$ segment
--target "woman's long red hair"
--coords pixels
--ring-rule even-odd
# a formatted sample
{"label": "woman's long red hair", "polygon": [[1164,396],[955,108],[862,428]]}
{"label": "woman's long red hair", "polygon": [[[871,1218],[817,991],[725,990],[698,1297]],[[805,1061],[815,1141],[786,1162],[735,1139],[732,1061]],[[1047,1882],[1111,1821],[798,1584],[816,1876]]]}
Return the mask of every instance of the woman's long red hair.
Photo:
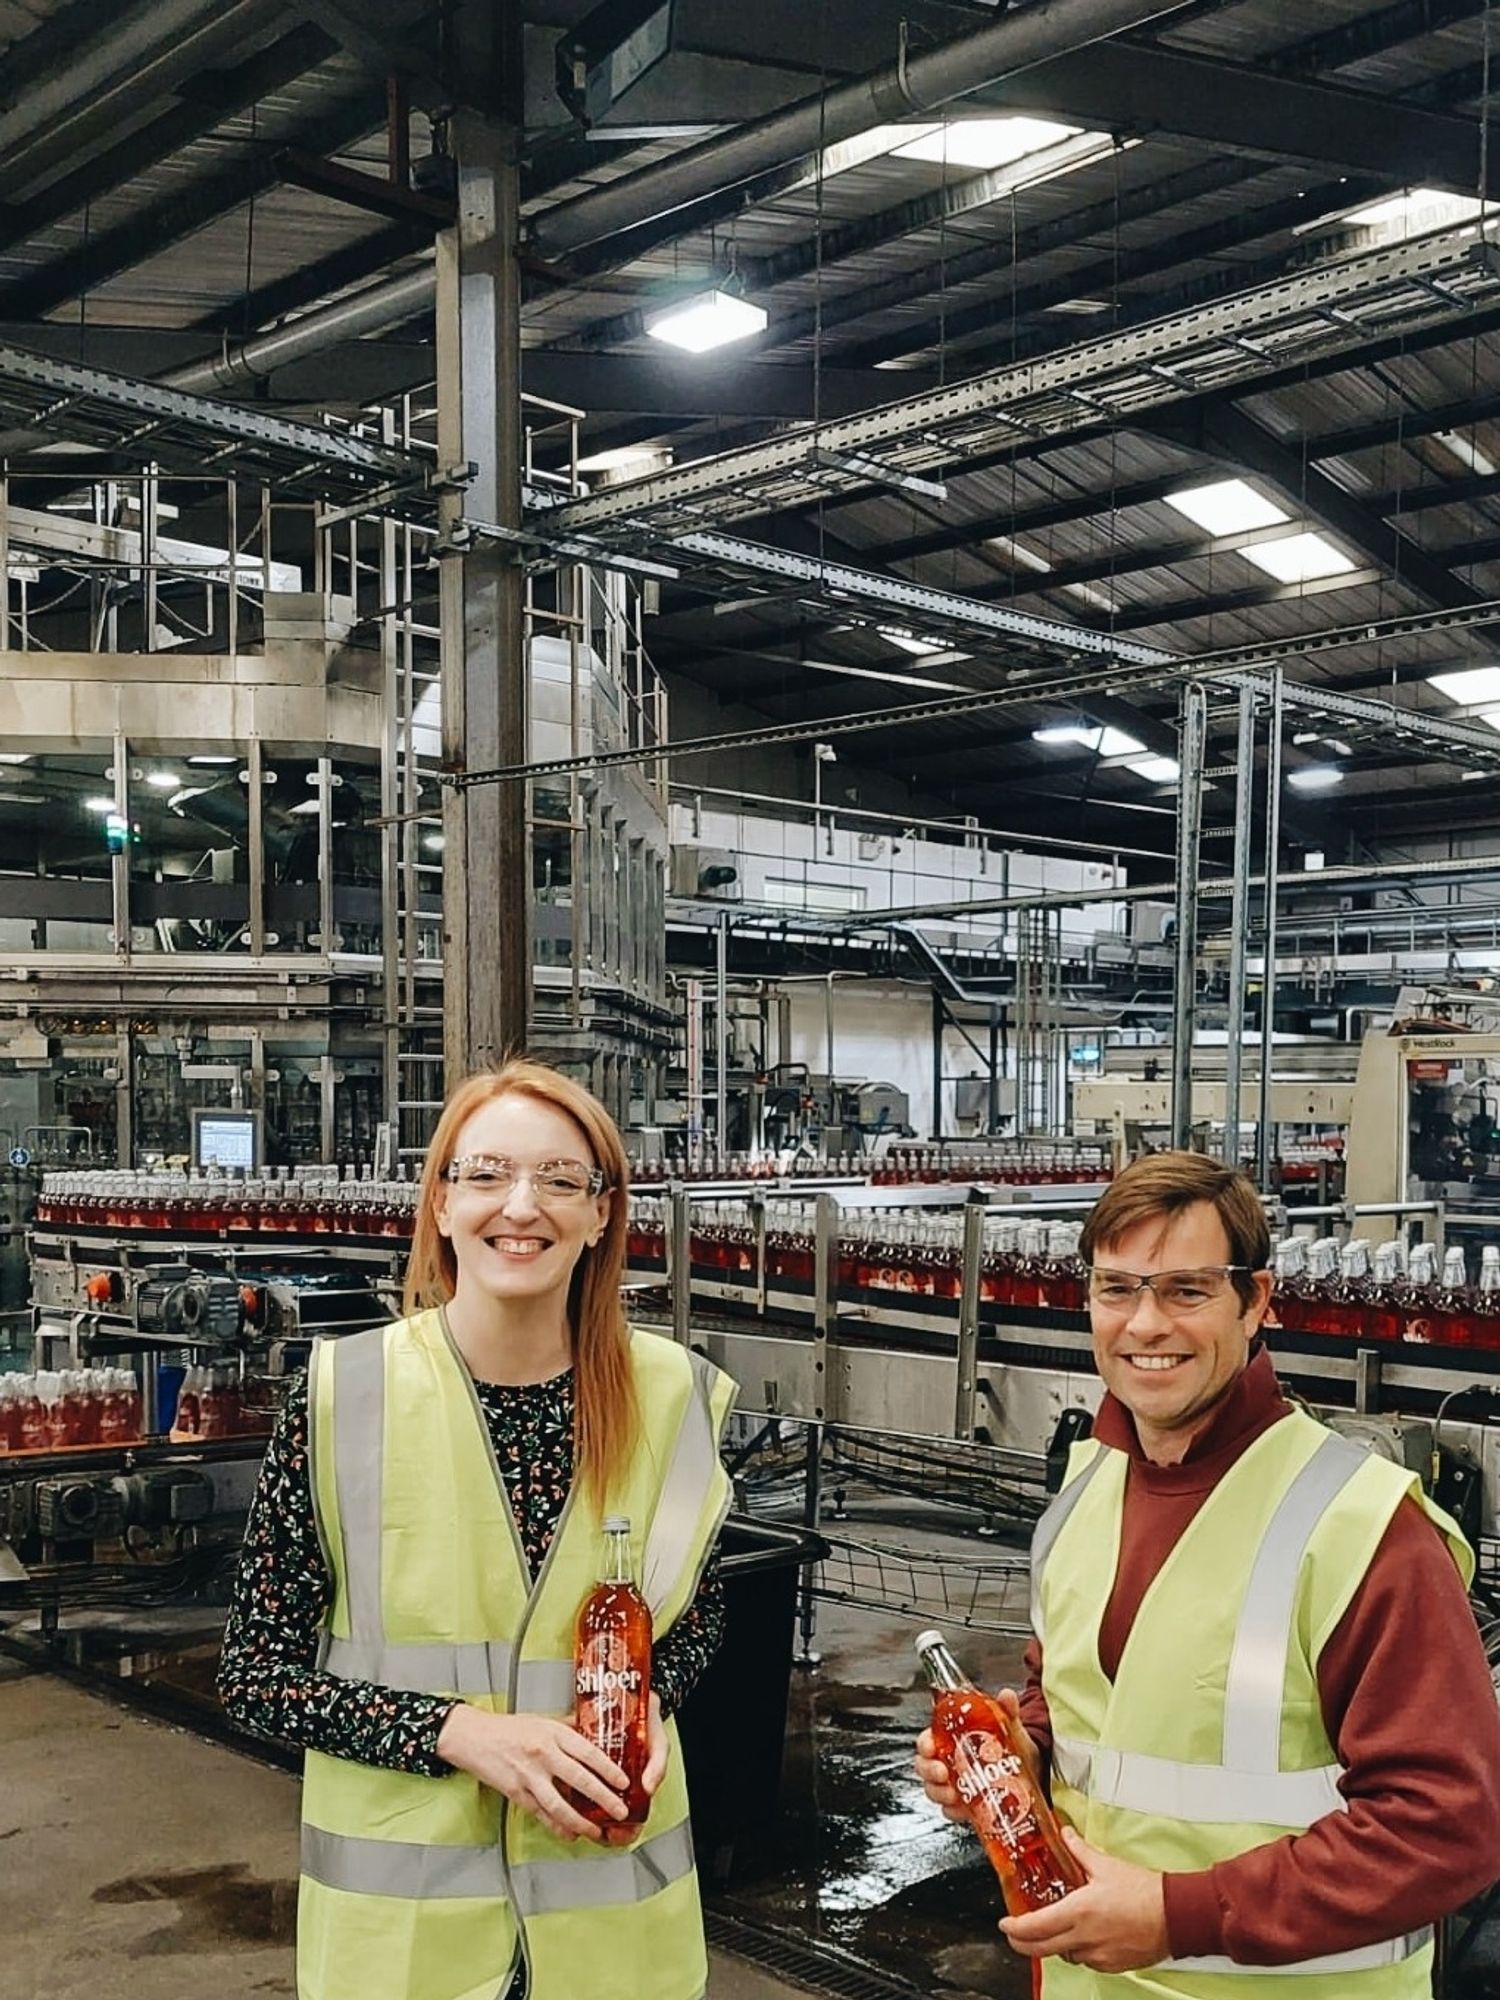
{"label": "woman's long red hair", "polygon": [[438,1196],[461,1129],[480,1107],[507,1094],[519,1094],[551,1106],[578,1125],[611,1193],[607,1218],[598,1243],[584,1248],[574,1272],[569,1297],[575,1380],[574,1421],[575,1477],[582,1478],[595,1505],[604,1512],[612,1485],[623,1472],[639,1438],[640,1416],[629,1358],[629,1333],[619,1293],[626,1260],[628,1221],[628,1161],[618,1128],[601,1103],[583,1085],[542,1063],[520,1058],[462,1080],[446,1101],[428,1151],[419,1191],[412,1247],[405,1277],[403,1304],[407,1315],[446,1304],[454,1295],[458,1270],[451,1243],[438,1229]]}

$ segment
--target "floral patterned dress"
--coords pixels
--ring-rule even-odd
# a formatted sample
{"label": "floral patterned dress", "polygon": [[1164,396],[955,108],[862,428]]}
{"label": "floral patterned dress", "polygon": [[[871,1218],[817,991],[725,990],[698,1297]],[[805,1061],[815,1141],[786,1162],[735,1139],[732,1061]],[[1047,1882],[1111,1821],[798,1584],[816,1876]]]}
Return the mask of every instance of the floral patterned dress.
{"label": "floral patterned dress", "polygon": [[[437,1737],[454,1700],[335,1677],[319,1669],[316,1651],[333,1588],[316,1529],[309,1465],[306,1377],[293,1381],[267,1453],[249,1518],[239,1572],[227,1622],[218,1682],[220,1698],[231,1719],[252,1733],[374,1766],[433,1776],[447,1775],[452,1767],[436,1755]],[[475,1384],[531,1572],[540,1570],[572,1483],[574,1380],[570,1369],[547,1382],[521,1386]],[[667,1715],[679,1709],[718,1647],[724,1620],[717,1554],[708,1564],[693,1602],[653,1651],[652,1684]]]}

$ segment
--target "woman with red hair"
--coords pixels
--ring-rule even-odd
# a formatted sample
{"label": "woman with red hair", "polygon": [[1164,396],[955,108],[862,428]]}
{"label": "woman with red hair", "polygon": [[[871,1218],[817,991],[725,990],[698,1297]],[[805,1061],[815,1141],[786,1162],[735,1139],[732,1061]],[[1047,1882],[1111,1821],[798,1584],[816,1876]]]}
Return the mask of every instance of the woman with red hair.
{"label": "woman with red hair", "polygon": [[[315,1344],[308,1379],[291,1394],[261,1472],[218,1682],[226,1710],[245,1727],[306,1748],[298,1957],[300,2000],[560,2000],[586,1990],[604,2000],[700,2000],[707,1970],[681,1767],[672,1715],[716,1647],[723,1612],[711,1555],[730,1495],[717,1450],[734,1386],[703,1358],[626,1324],[620,1301],[627,1227],[627,1162],[616,1126],[588,1090],[545,1065],[519,1060],[461,1083],[442,1111],[424,1169],[401,1321]],[[604,1845],[578,1799],[620,1816],[624,1773],[571,1726],[573,1621],[595,1578],[605,1514],[629,1515],[636,1570],[654,1617],[647,1822],[629,1846]]]}

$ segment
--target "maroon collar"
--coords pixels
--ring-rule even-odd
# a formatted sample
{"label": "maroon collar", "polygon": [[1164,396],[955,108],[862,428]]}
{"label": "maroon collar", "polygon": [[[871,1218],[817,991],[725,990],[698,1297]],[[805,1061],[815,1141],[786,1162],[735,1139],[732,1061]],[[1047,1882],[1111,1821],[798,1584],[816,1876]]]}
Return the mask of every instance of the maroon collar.
{"label": "maroon collar", "polygon": [[1092,1434],[1107,1446],[1127,1452],[1132,1462],[1132,1474],[1153,1491],[1190,1492],[1216,1483],[1256,1437],[1289,1413],[1292,1407],[1281,1392],[1269,1351],[1257,1337],[1248,1361],[1219,1403],[1206,1426],[1193,1439],[1181,1463],[1162,1467],[1145,1458],[1132,1416],[1122,1402],[1107,1392],[1096,1416]]}

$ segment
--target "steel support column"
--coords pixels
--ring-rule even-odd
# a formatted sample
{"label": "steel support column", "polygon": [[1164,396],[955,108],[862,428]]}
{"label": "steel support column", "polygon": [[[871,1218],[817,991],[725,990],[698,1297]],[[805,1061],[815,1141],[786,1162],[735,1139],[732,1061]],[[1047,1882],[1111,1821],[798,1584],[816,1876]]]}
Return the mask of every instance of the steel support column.
{"label": "steel support column", "polygon": [[1268,731],[1267,764],[1266,849],[1264,863],[1264,949],[1262,987],[1260,1085],[1257,1140],[1257,1178],[1262,1191],[1269,1191],[1272,1159],[1272,1131],[1270,1111],[1272,1099],[1277,907],[1283,717],[1283,672],[1278,666],[1274,673]]}
{"label": "steel support column", "polygon": [[[467,494],[450,487],[441,501],[440,526],[450,530],[463,511],[508,528],[520,525],[522,484],[520,389],[519,138],[520,52],[514,9],[496,9],[488,22],[478,7],[464,10],[457,45],[465,64],[487,61],[496,79],[492,100],[512,115],[504,124],[462,113],[451,126],[458,171],[458,225],[439,237],[437,335],[440,464],[474,467]],[[527,1044],[532,976],[528,794],[524,780],[445,792],[444,947],[446,970],[445,1065],[449,1087],[467,1071],[522,1051]],[[459,770],[524,763],[529,753],[524,574],[505,544],[487,541],[442,565],[443,761]]]}
{"label": "steel support column", "polygon": [[1238,694],[1236,777],[1227,1007],[1225,1121],[1223,1156],[1227,1164],[1238,1166],[1241,1158],[1241,1098],[1246,969],[1246,934],[1248,926],[1254,784],[1255,691],[1243,685]]}
{"label": "steel support column", "polygon": [[1192,1046],[1196,1020],[1196,943],[1202,783],[1206,740],[1207,696],[1201,684],[1189,683],[1182,691],[1180,712],[1179,785],[1176,861],[1176,913],[1171,1124],[1173,1146],[1184,1149],[1190,1145],[1192,1126]]}

